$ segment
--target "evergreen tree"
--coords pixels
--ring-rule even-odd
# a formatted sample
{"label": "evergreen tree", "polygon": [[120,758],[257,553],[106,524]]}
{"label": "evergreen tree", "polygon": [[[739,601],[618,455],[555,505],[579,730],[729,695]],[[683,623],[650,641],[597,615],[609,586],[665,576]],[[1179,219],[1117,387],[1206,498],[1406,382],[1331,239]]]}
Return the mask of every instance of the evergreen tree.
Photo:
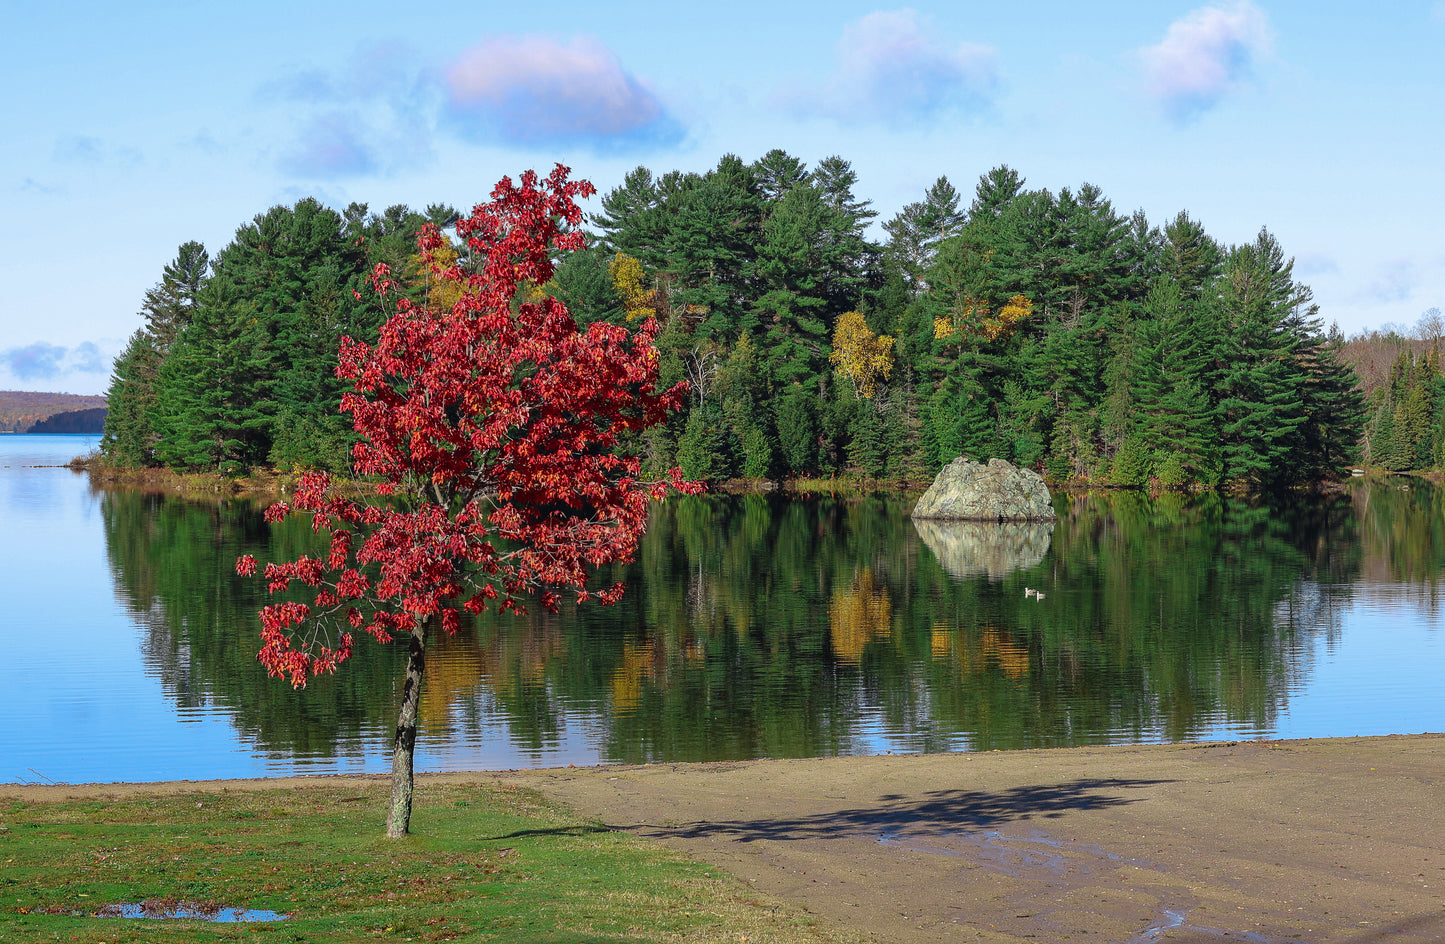
{"label": "evergreen tree", "polygon": [[857,182],[857,175],[850,163],[839,156],[834,155],[821,160],[809,176],[809,183],[819,191],[825,203],[848,221],[845,228],[851,232],[861,232],[868,222],[879,214],[871,208],[871,200],[858,200],[852,191]]}
{"label": "evergreen tree", "polygon": [[[1340,361],[1338,352],[1343,342],[1336,328],[1332,335],[1322,331],[1317,306],[1308,302],[1308,289],[1300,286],[1300,303],[1286,320],[1286,329],[1295,339],[1295,361],[1300,377],[1299,393],[1305,420],[1297,429],[1292,467],[1295,480],[1306,483],[1341,474],[1359,455],[1361,432],[1365,424],[1366,408],[1354,371]],[[1425,430],[1426,445],[1423,466],[1431,463],[1431,430]]]}
{"label": "evergreen tree", "polygon": [[1160,263],[1162,271],[1175,279],[1184,295],[1189,298],[1198,298],[1221,271],[1223,254],[1217,243],[1206,234],[1202,225],[1190,218],[1187,212],[1181,210],[1172,221],[1164,227],[1162,243],[1160,247]]}
{"label": "evergreen tree", "polygon": [[125,349],[115,360],[107,393],[107,412],[100,448],[108,460],[123,467],[137,468],[153,465],[156,438],[153,424],[157,401],[156,383],[164,357],[157,347],[154,337],[144,329],[138,329],[131,337]]}
{"label": "evergreen tree", "polygon": [[716,169],[670,200],[667,207],[670,223],[662,241],[674,308],[684,312],[700,337],[719,340],[733,336],[741,324],[761,232],[761,202],[752,172],[734,155],[725,155]]}
{"label": "evergreen tree", "polygon": [[818,428],[815,418],[816,409],[814,398],[800,386],[792,385],[777,399],[776,422],[782,459],[787,469],[794,474],[804,474],[815,469],[818,457]]}
{"label": "evergreen tree", "polygon": [[1211,420],[1212,406],[1205,386],[1217,340],[1208,330],[1217,323],[1217,316],[1204,302],[1187,300],[1172,276],[1159,280],[1143,306],[1131,376],[1131,432],[1162,460],[1167,453],[1193,480],[1213,484],[1220,460],[1217,454],[1218,431]]}
{"label": "evergreen tree", "polygon": [[1386,398],[1380,403],[1376,411],[1370,443],[1370,461],[1375,465],[1388,471],[1403,471],[1409,468],[1411,451],[1408,445],[1398,433],[1396,422],[1396,411],[1392,400]]}
{"label": "evergreen tree", "polygon": [[774,476],[777,451],[768,411],[763,406],[768,400],[763,372],[751,337],[744,335],[738,341],[718,373],[716,391],[739,453],[739,474],[746,478],[767,478]]}
{"label": "evergreen tree", "polygon": [[999,165],[982,175],[977,185],[974,198],[969,211],[970,222],[985,222],[1002,214],[1015,198],[1022,193],[1025,180],[1014,170],[1005,165]]}
{"label": "evergreen tree", "polygon": [[684,477],[693,481],[717,482],[730,477],[736,473],[734,442],[722,408],[714,401],[705,399],[702,404],[693,408],[688,417],[685,430],[678,443],[676,459]]}
{"label": "evergreen tree", "polygon": [[813,383],[827,357],[829,263],[841,261],[831,255],[828,234],[836,218],[817,189],[802,184],[789,190],[763,225],[764,240],[759,252],[758,272],[767,291],[755,302],[755,313],[763,329],[763,347],[772,382],[780,387],[796,382]]}
{"label": "evergreen tree", "polygon": [[598,246],[589,246],[582,250],[568,254],[559,261],[549,288],[566,306],[580,326],[584,327],[594,322],[603,321],[619,324],[626,323],[627,314],[614,286],[609,267],[612,256]]}
{"label": "evergreen tree", "polygon": [[145,293],[142,312],[146,319],[146,329],[160,352],[166,351],[189,322],[197,304],[197,298],[208,277],[210,265],[209,256],[201,242],[189,241],[180,245],[175,259],[165,266],[160,283]]}
{"label": "evergreen tree", "polygon": [[[831,471],[844,467],[893,474],[927,473],[958,455],[1011,458],[1065,480],[1284,486],[1335,474],[1355,457],[1364,426],[1372,463],[1422,468],[1445,454],[1445,380],[1425,340],[1393,339],[1389,358],[1363,375],[1374,394],[1367,409],[1338,334],[1321,331],[1317,309],[1271,234],[1226,251],[1185,212],[1158,229],[1140,212],[1123,217],[1096,186],[1029,191],[1021,174],[1002,165],[981,176],[966,215],[958,193],[944,176],[885,224],[887,250],[870,242],[866,230],[875,215],[848,160],[833,154],[812,167],[776,148],[749,165],[729,153],[705,174],[636,168],[600,202],[594,247],[563,255],[549,284],[524,288],[560,296],[581,323],[659,318],[657,346],[663,378],[693,382],[693,410],[647,431],[636,443],[653,475],[679,461],[709,477]],[[104,447],[115,461],[215,468],[263,462],[342,468],[352,439],[333,372],[339,337],[373,338],[381,312],[356,300],[375,264],[386,264],[409,297],[446,310],[454,301],[431,282],[412,245],[420,224],[451,225],[456,210],[438,203],[418,214],[399,204],[375,215],[358,202],[338,214],[311,200],[270,210],[240,229],[212,266],[200,244],[185,244],[143,304],[146,323],[116,361]],[[835,330],[855,311],[870,335],[894,338],[889,390],[864,404],[828,370]],[[442,247],[462,272],[477,272],[484,261],[461,243]]]}
{"label": "evergreen tree", "polygon": [[158,386],[161,368],[177,338],[191,323],[202,291],[209,277],[210,259],[202,243],[190,241],[180,245],[175,259],[164,267],[160,283],[145,293],[141,311],[146,323],[133,336],[115,364],[107,396],[109,409],[100,447],[111,461],[130,468],[154,464],[157,439],[155,417],[160,397]]}
{"label": "evergreen tree", "polygon": [[1220,312],[1222,319],[1215,346],[1212,385],[1225,477],[1260,484],[1276,483],[1288,475],[1299,430],[1306,418],[1299,392],[1304,379],[1296,357],[1299,340],[1286,329],[1294,308],[1308,301],[1307,291],[1295,285],[1291,277],[1292,261],[1285,260],[1276,239],[1264,229],[1253,243],[1237,247],[1229,254],[1221,279]]}
{"label": "evergreen tree", "polygon": [[764,201],[768,208],[777,204],[795,187],[805,182],[808,176],[805,164],[781,149],[772,149],[756,161],[751,168]]}
{"label": "evergreen tree", "polygon": [[890,449],[888,432],[877,400],[858,401],[850,428],[850,439],[847,451],[849,464],[864,475],[873,478],[880,478],[886,473]]}
{"label": "evergreen tree", "polygon": [[910,293],[916,293],[924,287],[924,274],[933,262],[939,243],[960,232],[966,220],[965,214],[959,209],[960,196],[946,178],[941,176],[927,190],[922,201],[908,204],[892,219],[883,225],[890,238],[887,250],[889,257],[904,273]]}
{"label": "evergreen tree", "polygon": [[625,175],[623,183],[601,197],[601,212],[591,215],[588,220],[600,232],[600,246],[610,252],[625,252],[636,257],[652,257],[653,253],[648,251],[659,243],[661,234],[654,225],[660,201],[657,184],[649,168],[639,166]]}
{"label": "evergreen tree", "polygon": [[208,284],[193,321],[180,334],[160,372],[155,428],[157,433],[156,458],[162,465],[180,470],[201,469],[237,473],[266,460],[275,408],[271,393],[275,380],[275,352],[264,324],[241,298],[228,275],[218,273]]}

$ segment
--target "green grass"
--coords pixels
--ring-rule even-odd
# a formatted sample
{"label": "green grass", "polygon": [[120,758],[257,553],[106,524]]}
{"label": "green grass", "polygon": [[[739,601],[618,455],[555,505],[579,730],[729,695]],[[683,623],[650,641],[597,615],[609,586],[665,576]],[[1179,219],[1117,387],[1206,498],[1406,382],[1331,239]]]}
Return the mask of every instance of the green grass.
{"label": "green grass", "polygon": [[[833,942],[843,938],[712,868],[573,815],[532,792],[494,784],[421,783],[410,837],[397,842],[384,839],[385,784],[324,785],[81,801],[34,802],[0,799],[0,942],[294,942],[447,941],[530,942]],[[286,921],[231,924],[92,917],[103,906],[148,900],[199,902],[288,913]]]}

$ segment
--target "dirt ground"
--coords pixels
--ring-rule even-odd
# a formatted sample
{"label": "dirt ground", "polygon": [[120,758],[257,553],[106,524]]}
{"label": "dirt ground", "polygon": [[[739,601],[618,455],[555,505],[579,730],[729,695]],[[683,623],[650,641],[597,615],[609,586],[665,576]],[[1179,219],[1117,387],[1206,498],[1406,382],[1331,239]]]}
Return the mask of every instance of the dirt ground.
{"label": "dirt ground", "polygon": [[[1397,737],[1155,746],[562,769],[435,775],[448,780],[496,779],[538,789],[609,825],[647,837],[730,871],[767,893],[881,942],[1253,942],[1259,944],[1445,942],[1445,734]],[[342,778],[59,787],[0,786],[0,797],[48,798],[333,783]]]}
{"label": "dirt ground", "polygon": [[497,775],[542,790],[615,827],[646,836],[739,875],[759,889],[882,941],[1191,942],[1441,942],[1445,933],[1445,735],[1077,749],[532,771]]}

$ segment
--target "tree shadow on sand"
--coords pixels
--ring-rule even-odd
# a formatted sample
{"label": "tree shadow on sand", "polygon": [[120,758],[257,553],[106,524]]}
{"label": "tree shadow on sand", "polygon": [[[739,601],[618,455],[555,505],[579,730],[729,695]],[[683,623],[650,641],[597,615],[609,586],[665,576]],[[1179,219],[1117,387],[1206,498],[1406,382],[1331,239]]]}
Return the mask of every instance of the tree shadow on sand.
{"label": "tree shadow on sand", "polygon": [[1126,797],[1123,792],[1171,782],[1166,780],[1085,778],[1054,785],[1022,786],[999,792],[942,789],[914,797],[892,794],[882,796],[872,805],[795,817],[765,817],[673,824],[614,825],[610,827],[658,838],[695,838],[716,836],[742,842],[798,840],[885,832],[894,837],[934,834],[941,830],[988,828],[1019,820],[1060,817],[1069,812],[1105,809],[1137,802],[1140,798]]}

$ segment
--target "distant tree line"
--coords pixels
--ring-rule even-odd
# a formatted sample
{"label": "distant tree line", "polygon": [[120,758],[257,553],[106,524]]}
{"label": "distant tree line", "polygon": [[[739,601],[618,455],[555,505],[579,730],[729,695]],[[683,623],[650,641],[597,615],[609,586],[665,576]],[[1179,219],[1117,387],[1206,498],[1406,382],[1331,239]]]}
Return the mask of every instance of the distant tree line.
{"label": "distant tree line", "polygon": [[[677,464],[693,479],[855,474],[921,479],[959,455],[1002,458],[1042,470],[1056,481],[1133,486],[1240,483],[1260,489],[1319,480],[1357,460],[1370,411],[1342,354],[1343,336],[1324,330],[1308,287],[1294,280],[1291,261],[1267,229],[1242,246],[1222,246],[1184,211],[1160,227],[1138,212],[1121,216],[1096,186],[1035,191],[1012,169],[1000,166],[981,176],[969,203],[944,176],[883,225],[884,243],[868,236],[876,211],[855,193],[856,175],[847,160],[831,156],[813,166],[775,149],[751,164],[729,154],[706,174],[634,170],[600,201],[589,248],[563,258],[547,291],[562,297],[580,323],[658,318],[664,381],[690,380],[691,408],[636,444],[654,471]],[[447,305],[416,263],[412,238],[422,222],[450,223],[450,207],[392,208],[377,217],[355,203],[342,214],[305,200],[255,217],[212,262],[198,243],[185,243],[141,308],[146,321],[116,364],[103,449],[119,464],[228,469],[264,464],[343,468],[352,436],[332,371],[339,336],[374,337],[382,316],[365,284],[373,265],[385,261],[416,299]]]}
{"label": "distant tree line", "polygon": [[1438,309],[1427,310],[1412,331],[1391,325],[1351,337],[1342,348],[1342,357],[1355,367],[1367,405],[1367,417],[1363,435],[1364,460],[1371,466],[1393,472],[1445,467],[1445,353],[1445,320]]}
{"label": "distant tree line", "polygon": [[23,433],[35,431],[36,424],[62,412],[102,408],[106,405],[106,400],[100,396],[28,391],[0,391],[0,433]]}
{"label": "distant tree line", "polygon": [[60,412],[37,422],[25,431],[31,434],[91,434],[103,432],[107,411],[105,407],[98,407],[89,409]]}

